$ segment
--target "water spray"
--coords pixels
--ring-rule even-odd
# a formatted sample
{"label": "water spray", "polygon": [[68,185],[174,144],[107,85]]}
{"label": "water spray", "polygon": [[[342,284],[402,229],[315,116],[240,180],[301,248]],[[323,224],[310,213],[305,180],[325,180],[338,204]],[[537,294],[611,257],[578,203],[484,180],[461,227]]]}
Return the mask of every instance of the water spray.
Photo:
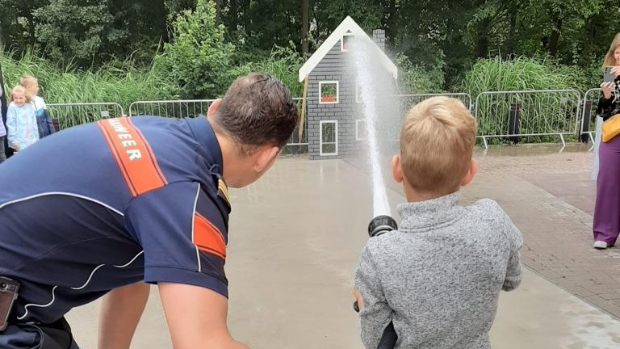
{"label": "water spray", "polygon": [[[371,238],[380,236],[397,229],[397,223],[390,215],[390,211],[386,188],[381,171],[376,118],[380,113],[377,103],[378,98],[374,92],[380,88],[375,83],[382,80],[372,75],[377,70],[371,69],[378,61],[376,56],[372,55],[373,49],[367,41],[355,39],[351,49],[356,77],[363,83],[359,84],[362,99],[364,103],[363,112],[368,138],[369,156],[371,168],[373,185],[373,219],[369,222],[368,233]],[[377,349],[394,349],[398,338],[391,321],[385,329]],[[356,312],[361,311],[356,300],[353,307]],[[387,88],[383,92],[391,90]],[[381,111],[385,114],[385,108]]]}

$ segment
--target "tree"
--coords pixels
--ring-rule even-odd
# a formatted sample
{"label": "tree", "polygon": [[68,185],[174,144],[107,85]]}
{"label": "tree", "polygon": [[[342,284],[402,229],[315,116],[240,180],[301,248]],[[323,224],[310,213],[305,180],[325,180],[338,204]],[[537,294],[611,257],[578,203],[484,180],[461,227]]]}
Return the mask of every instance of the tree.
{"label": "tree", "polygon": [[124,60],[130,57],[140,65],[151,64],[155,51],[162,41],[167,38],[167,11],[164,0],[134,0],[130,1],[122,0],[109,0],[108,11],[112,14],[113,18],[111,25],[116,34],[116,37],[110,37],[108,46],[106,50],[108,54],[117,59]]}
{"label": "tree", "polygon": [[36,32],[37,38],[47,56],[53,60],[68,62],[72,60],[80,67],[88,67],[94,62],[102,61],[97,54],[102,52],[111,39],[124,35],[112,27],[113,17],[108,10],[108,0],[56,0],[43,7],[33,10],[33,16],[37,21]]}
{"label": "tree", "polygon": [[313,3],[313,13],[316,26],[313,38],[317,41],[322,41],[348,16],[355,20],[358,24],[368,32],[370,32],[374,29],[382,29],[384,21],[385,13],[388,8],[385,4],[387,0],[374,1],[376,0],[340,0],[336,1],[328,0],[315,0]]}
{"label": "tree", "polygon": [[19,1],[11,0],[0,0],[0,42],[5,49],[8,49],[20,55],[29,50],[34,49],[36,42],[36,36],[35,31],[36,21],[33,15],[33,11],[49,4],[50,0],[23,0]]}
{"label": "tree", "polygon": [[310,10],[309,0],[301,0],[301,5],[302,27],[302,53],[305,55],[309,53],[309,42],[308,38],[309,34],[309,8]]}
{"label": "tree", "polygon": [[286,47],[291,41],[295,43],[298,50],[301,51],[302,35],[300,30],[301,22],[301,13],[298,1],[263,0],[259,1],[252,0],[231,1],[222,22],[227,26],[232,40],[245,51],[266,57],[274,46]]}
{"label": "tree", "polygon": [[176,18],[177,14],[178,15],[185,10],[195,10],[196,8],[197,0],[165,0],[165,6],[171,18]]}
{"label": "tree", "polygon": [[[369,33],[374,29],[385,29],[388,49],[392,55],[405,54],[410,69],[431,74],[431,81],[445,81],[444,89],[456,86],[462,76],[478,59],[498,55],[504,59],[519,56],[544,56],[557,62],[590,69],[593,75],[600,75],[599,65],[611,39],[620,26],[619,5],[617,0],[369,0],[215,0],[211,2],[194,0],[0,0],[0,46],[18,58],[29,51],[57,63],[70,63],[82,69],[94,68],[111,63],[149,65],[163,43],[167,43],[166,56],[177,55],[183,67],[193,69],[192,54],[198,57],[196,66],[218,68],[198,80],[206,71],[187,71],[185,75],[166,58],[187,95],[197,93],[211,96],[227,78],[222,70],[272,59],[274,47],[291,48],[297,53],[311,53],[341,22],[346,16],[350,16]],[[227,43],[233,43],[235,48],[232,55]],[[220,61],[211,61],[211,57],[220,57]]]}
{"label": "tree", "polygon": [[178,84],[183,98],[202,98],[218,96],[224,92],[231,80],[231,67],[230,63],[235,49],[234,45],[225,41],[225,29],[223,25],[216,23],[216,11],[214,1],[198,0],[195,10],[184,10],[175,19],[172,25],[174,36],[172,42],[164,44],[164,56],[157,57],[159,62],[166,73],[171,74]]}

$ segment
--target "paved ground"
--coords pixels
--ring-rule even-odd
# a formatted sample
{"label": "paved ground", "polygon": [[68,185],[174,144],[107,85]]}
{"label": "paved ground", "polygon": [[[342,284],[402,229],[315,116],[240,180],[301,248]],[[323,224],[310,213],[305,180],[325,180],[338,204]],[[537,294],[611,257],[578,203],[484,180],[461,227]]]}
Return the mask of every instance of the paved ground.
{"label": "paved ground", "polygon": [[[255,349],[305,348],[362,348],[359,338],[356,315],[352,312],[350,291],[357,257],[367,238],[365,230],[371,214],[370,180],[363,168],[351,161],[310,161],[294,158],[282,159],[260,182],[245,189],[232,191],[233,210],[227,270],[231,287],[229,326],[235,336]],[[489,151],[485,157],[479,151],[480,172],[474,183],[463,191],[463,202],[470,202],[482,197],[492,197],[505,208],[524,235],[523,261],[527,267],[522,285],[516,292],[502,293],[498,314],[491,333],[494,349],[620,348],[620,322],[610,314],[620,316],[620,250],[597,251],[592,249],[590,228],[594,188],[589,179],[591,155],[580,148],[571,148],[562,154],[552,153],[560,148],[547,150],[510,148]],[[132,348],[170,348],[167,329],[155,287]],[[97,303],[73,311],[69,317],[84,348],[95,348]],[[400,189],[392,184],[388,194],[392,207],[403,200]]]}
{"label": "paved ground", "polygon": [[591,231],[596,189],[595,182],[590,180],[592,161],[591,153],[581,151],[537,156],[488,156],[480,158],[482,173],[466,195],[470,199],[486,196],[494,197],[505,208],[524,235],[523,263],[552,282],[615,316],[620,318],[620,249],[616,248],[600,251],[591,248],[593,240]]}

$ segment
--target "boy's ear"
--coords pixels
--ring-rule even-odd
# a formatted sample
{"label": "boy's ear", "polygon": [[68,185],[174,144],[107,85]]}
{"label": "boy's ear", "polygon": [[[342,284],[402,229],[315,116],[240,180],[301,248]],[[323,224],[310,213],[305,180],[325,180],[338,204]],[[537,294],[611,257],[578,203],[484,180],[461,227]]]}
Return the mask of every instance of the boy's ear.
{"label": "boy's ear", "polygon": [[473,179],[476,173],[477,173],[478,165],[476,160],[472,158],[470,163],[469,168],[465,176],[461,182],[461,187],[464,187],[468,185]]}
{"label": "boy's ear", "polygon": [[404,179],[404,176],[402,170],[400,158],[400,155],[395,155],[392,159],[392,173],[394,180],[398,183],[402,183]]}

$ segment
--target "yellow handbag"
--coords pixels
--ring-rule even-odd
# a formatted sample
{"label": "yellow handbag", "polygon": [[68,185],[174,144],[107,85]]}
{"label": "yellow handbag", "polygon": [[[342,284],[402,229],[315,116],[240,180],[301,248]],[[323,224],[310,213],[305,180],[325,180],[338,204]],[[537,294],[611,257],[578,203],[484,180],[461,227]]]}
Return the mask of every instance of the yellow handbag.
{"label": "yellow handbag", "polygon": [[620,134],[620,114],[616,114],[604,122],[601,129],[602,133],[602,141],[607,142],[615,137]]}

